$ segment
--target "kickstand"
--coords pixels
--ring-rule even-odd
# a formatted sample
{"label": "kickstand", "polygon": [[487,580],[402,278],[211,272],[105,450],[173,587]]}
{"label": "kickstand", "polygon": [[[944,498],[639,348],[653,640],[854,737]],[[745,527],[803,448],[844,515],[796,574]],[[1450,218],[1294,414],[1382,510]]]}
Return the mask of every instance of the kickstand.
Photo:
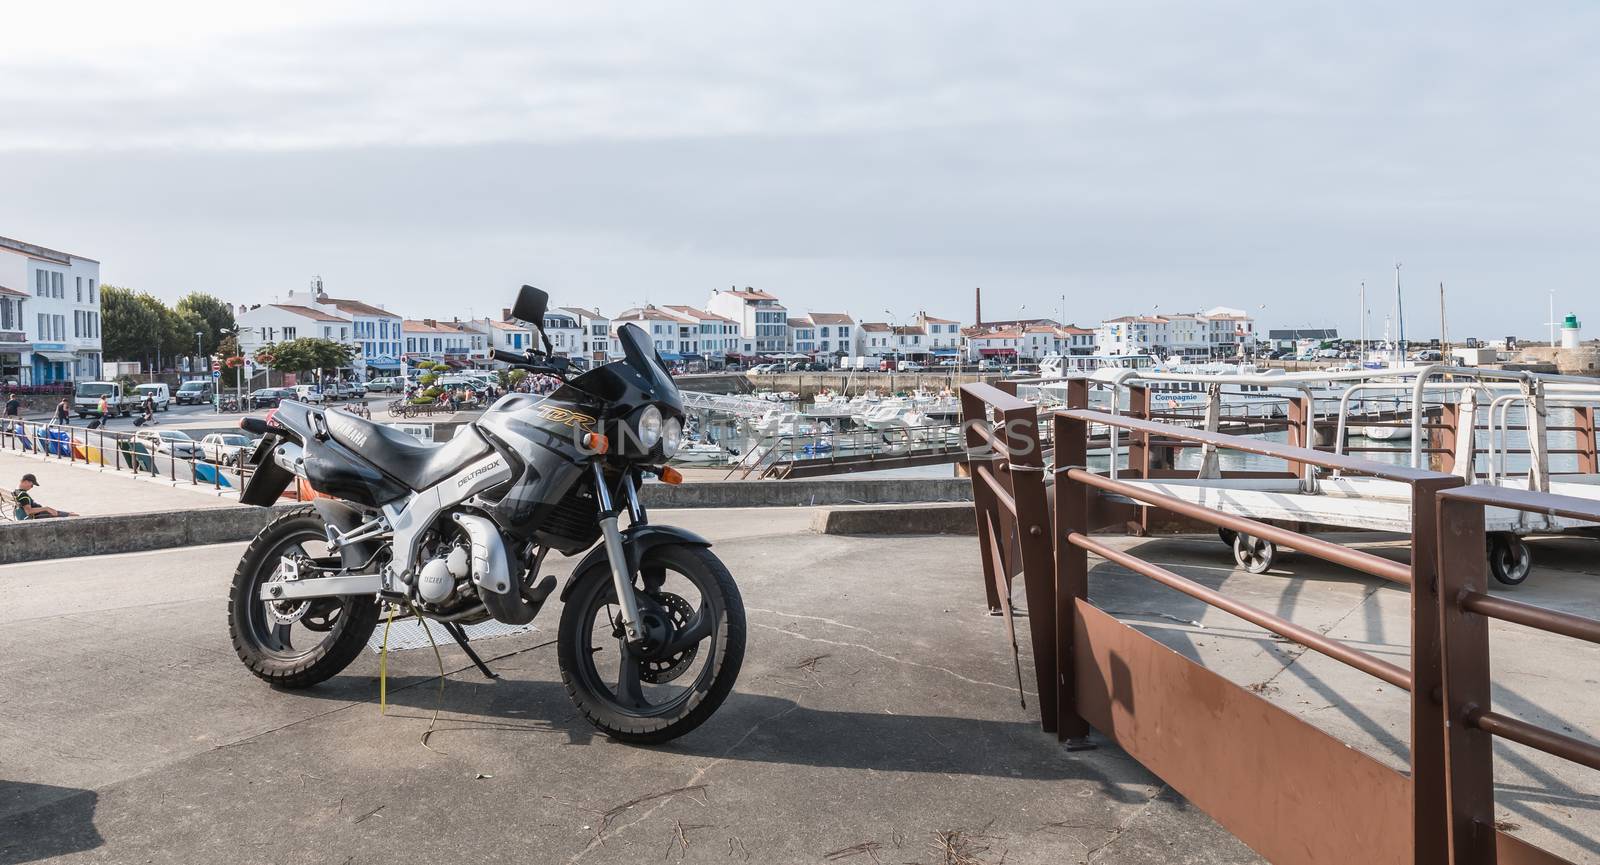
{"label": "kickstand", "polygon": [[468,638],[460,625],[452,622],[442,623],[444,628],[486,678],[493,680],[499,678],[497,674],[490,670],[485,663],[470,646]]}

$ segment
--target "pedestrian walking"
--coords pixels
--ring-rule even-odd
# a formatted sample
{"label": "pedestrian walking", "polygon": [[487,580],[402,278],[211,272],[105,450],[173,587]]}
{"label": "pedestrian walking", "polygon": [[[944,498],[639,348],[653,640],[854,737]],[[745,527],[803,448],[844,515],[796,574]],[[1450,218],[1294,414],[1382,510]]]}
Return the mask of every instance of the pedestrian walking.
{"label": "pedestrian walking", "polygon": [[67,398],[63,397],[58,403],[55,410],[55,422],[59,425],[70,426],[70,406]]}

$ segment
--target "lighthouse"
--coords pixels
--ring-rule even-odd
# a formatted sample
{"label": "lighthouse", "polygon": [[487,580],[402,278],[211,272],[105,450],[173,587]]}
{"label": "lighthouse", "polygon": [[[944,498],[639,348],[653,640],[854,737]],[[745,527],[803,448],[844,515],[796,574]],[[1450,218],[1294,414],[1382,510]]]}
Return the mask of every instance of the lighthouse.
{"label": "lighthouse", "polygon": [[1575,349],[1579,347],[1580,341],[1580,324],[1576,315],[1569,313],[1565,318],[1562,324],[1561,337],[1561,348],[1566,349]]}

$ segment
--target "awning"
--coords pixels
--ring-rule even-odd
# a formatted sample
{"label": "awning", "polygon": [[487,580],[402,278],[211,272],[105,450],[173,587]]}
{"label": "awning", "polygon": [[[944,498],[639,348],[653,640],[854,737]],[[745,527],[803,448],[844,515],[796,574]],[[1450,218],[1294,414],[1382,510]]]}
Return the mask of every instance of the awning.
{"label": "awning", "polygon": [[77,358],[76,354],[72,352],[58,351],[36,351],[35,354],[49,361],[56,362],[75,362]]}
{"label": "awning", "polygon": [[955,348],[934,348],[931,353],[936,356],[955,356],[959,354],[959,350]]}
{"label": "awning", "polygon": [[983,356],[1015,356],[1018,350],[1014,348],[980,348],[979,353]]}
{"label": "awning", "polygon": [[375,357],[371,358],[367,358],[365,362],[367,366],[371,367],[390,368],[398,368],[400,364],[400,360],[390,357]]}
{"label": "awning", "polygon": [[702,355],[697,353],[686,353],[682,355],[682,359],[686,361],[695,361],[704,359]]}
{"label": "awning", "polygon": [[669,362],[679,362],[683,360],[684,356],[676,353],[664,352],[657,352],[658,356],[663,360]]}

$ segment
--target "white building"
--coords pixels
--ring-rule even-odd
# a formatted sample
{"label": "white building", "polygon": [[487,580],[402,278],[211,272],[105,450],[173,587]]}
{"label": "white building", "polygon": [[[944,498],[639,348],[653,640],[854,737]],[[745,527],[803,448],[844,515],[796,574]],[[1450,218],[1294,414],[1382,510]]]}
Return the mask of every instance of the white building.
{"label": "white building", "polygon": [[654,349],[666,362],[677,362],[683,360],[685,355],[700,354],[699,321],[652,305],[623,311],[612,319],[613,328],[626,324],[635,324],[647,333]]}
{"label": "white building", "polygon": [[1024,350],[1025,332],[1021,329],[1000,328],[995,330],[980,332],[969,332],[966,342],[967,360],[972,361],[991,359],[999,361],[1016,361]]}
{"label": "white building", "polygon": [[923,328],[926,338],[926,349],[931,358],[938,359],[958,358],[961,354],[962,340],[961,328],[959,321],[930,316],[924,311],[919,311],[914,320],[915,324]]}
{"label": "white building", "polygon": [[0,379],[28,385],[100,378],[102,369],[99,261],[0,236]]}
{"label": "white building", "polygon": [[1100,351],[1110,354],[1130,354],[1147,353],[1162,357],[1177,356],[1195,360],[1238,355],[1255,343],[1253,319],[1241,310],[1217,307],[1203,312],[1167,314],[1160,316],[1125,316],[1103,321],[1097,333]]}
{"label": "white building", "polygon": [[1123,316],[1103,321],[1097,331],[1096,342],[1101,353],[1111,355],[1142,354],[1156,354],[1164,352],[1169,344],[1168,318],[1156,316]]}
{"label": "white building", "polygon": [[457,321],[446,322],[434,319],[407,319],[403,321],[404,360],[409,363],[425,360],[442,362],[459,367],[487,363],[487,336]]}
{"label": "white building", "polygon": [[[576,316],[560,309],[547,312],[540,329],[551,341],[551,349],[555,354],[568,357],[583,356],[583,331]],[[542,350],[543,345],[541,340],[534,346]]]}
{"label": "white building", "polygon": [[1055,349],[1056,353],[1067,355],[1092,355],[1097,352],[1096,339],[1096,330],[1078,327],[1074,325],[1067,325],[1056,328],[1058,340]]}
{"label": "white building", "polygon": [[353,345],[352,320],[344,316],[308,305],[282,303],[273,303],[239,308],[235,317],[239,332],[238,339],[241,352],[245,357],[253,357],[258,349],[274,344],[302,338],[320,338]]}
{"label": "white building", "polygon": [[741,348],[744,354],[767,355],[787,352],[789,344],[787,309],[772,294],[750,288],[714,291],[705,307],[708,311],[734,320],[740,324]]}
{"label": "white building", "polygon": [[680,316],[698,321],[700,347],[698,352],[710,366],[719,367],[725,363],[728,354],[738,354],[741,337],[739,323],[728,317],[689,306],[679,305],[667,305],[665,309]]}
{"label": "white building", "polygon": [[[532,328],[514,320],[495,320],[488,317],[470,320],[467,325],[486,337],[485,349],[522,353],[530,347],[542,348]],[[559,353],[575,356],[579,351],[563,352],[559,343],[556,348]],[[505,365],[491,362],[492,366],[499,368]],[[569,321],[576,321],[567,315]],[[574,324],[569,330],[576,330]],[[509,309],[504,313],[509,317]],[[561,335],[566,338],[564,330]]]}
{"label": "white building", "polygon": [[401,364],[403,332],[403,318],[398,314],[358,300],[327,297],[324,293],[312,304],[320,309],[351,318],[351,340],[359,350],[352,365],[362,378],[398,374]]}
{"label": "white building", "polygon": [[789,318],[787,322],[789,333],[789,352],[814,356],[818,351],[817,340],[817,327],[807,318]]}
{"label": "white building", "polygon": [[620,355],[620,349],[612,332],[611,320],[596,310],[573,307],[561,307],[557,311],[572,315],[579,325],[582,356],[597,364],[604,363]]}

